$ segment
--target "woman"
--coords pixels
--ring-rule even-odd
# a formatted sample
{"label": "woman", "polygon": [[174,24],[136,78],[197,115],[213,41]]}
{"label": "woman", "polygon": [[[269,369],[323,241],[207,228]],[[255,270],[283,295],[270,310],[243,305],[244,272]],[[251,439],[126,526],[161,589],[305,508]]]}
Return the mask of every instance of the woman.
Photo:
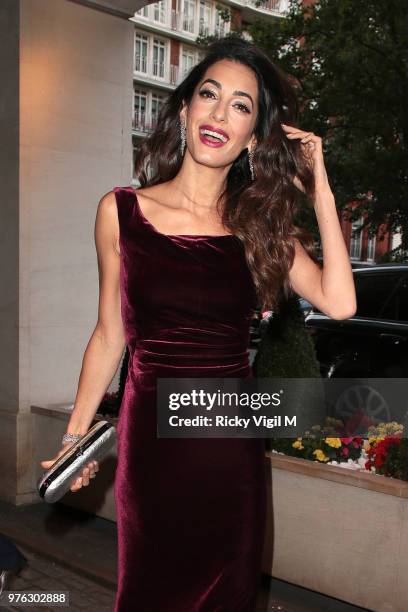
{"label": "woman", "polygon": [[[320,138],[295,126],[298,110],[296,96],[288,78],[262,51],[246,41],[233,37],[213,42],[204,58],[169,96],[161,110],[156,130],[141,143],[135,167],[142,188],[116,187],[100,200],[96,217],[95,236],[100,276],[99,320],[86,350],[74,408],[66,432],[82,435],[87,431],[117,367],[126,343],[129,349],[129,368],[118,424],[118,462],[115,484],[117,512],[119,564],[115,612],[134,610],[157,612],[248,612],[254,610],[260,578],[266,504],[264,440],[260,438],[176,439],[156,437],[156,377],[251,377],[248,355],[249,322],[256,306],[279,309],[279,294],[298,293],[332,318],[347,318],[355,312],[355,292],[349,259],[338,221],[335,203],[325,172]],[[300,189],[312,197],[321,232],[324,267],[317,265],[310,237],[292,223]],[[94,477],[98,465],[92,461],[70,490],[77,491]],[[48,468],[55,459],[41,464]]]}

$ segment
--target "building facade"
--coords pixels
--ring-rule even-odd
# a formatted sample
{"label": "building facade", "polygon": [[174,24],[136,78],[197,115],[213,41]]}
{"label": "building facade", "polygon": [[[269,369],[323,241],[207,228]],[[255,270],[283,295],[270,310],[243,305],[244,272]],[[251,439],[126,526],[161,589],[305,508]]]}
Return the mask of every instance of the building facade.
{"label": "building facade", "polygon": [[373,265],[381,261],[382,256],[392,250],[397,248],[401,243],[401,235],[399,232],[391,233],[385,225],[380,226],[375,235],[370,236],[369,227],[363,227],[366,213],[360,215],[356,220],[352,221],[349,219],[349,215],[343,214],[341,217],[341,227],[349,252],[351,263],[360,267]]}

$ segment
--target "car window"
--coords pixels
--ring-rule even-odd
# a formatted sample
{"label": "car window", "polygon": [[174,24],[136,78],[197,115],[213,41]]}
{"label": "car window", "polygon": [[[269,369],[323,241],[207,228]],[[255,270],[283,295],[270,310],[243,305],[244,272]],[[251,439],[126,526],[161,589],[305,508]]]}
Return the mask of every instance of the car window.
{"label": "car window", "polygon": [[358,274],[354,275],[357,301],[357,311],[355,316],[369,318],[384,318],[397,319],[397,304],[395,300],[396,289],[401,276],[401,272],[394,272],[392,273],[380,273]]}
{"label": "car window", "polygon": [[398,320],[403,321],[408,321],[408,275],[404,275],[403,279],[398,288],[396,296],[397,304]]}
{"label": "car window", "polygon": [[398,320],[398,298],[397,300],[398,292],[398,283],[396,289],[390,292],[390,294],[381,309],[378,316],[380,319],[387,320],[391,320],[395,321]]}

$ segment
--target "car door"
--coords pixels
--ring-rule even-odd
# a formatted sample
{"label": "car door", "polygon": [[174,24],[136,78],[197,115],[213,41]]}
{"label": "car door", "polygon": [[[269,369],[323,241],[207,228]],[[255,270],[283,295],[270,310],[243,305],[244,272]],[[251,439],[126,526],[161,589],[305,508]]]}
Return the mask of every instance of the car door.
{"label": "car door", "polygon": [[[307,319],[307,325],[312,327],[312,334],[315,340],[316,352],[322,367],[322,376],[380,376],[390,356],[390,352],[395,348],[392,339],[386,336],[381,336],[381,333],[388,334],[393,328],[396,314],[391,316],[391,312],[396,313],[395,296],[403,273],[398,270],[385,270],[379,271],[355,270],[354,275],[357,300],[357,311],[355,316],[345,320],[339,321],[333,320],[322,314],[314,314]],[[383,314],[391,317],[390,321],[380,319]]]}
{"label": "car door", "polygon": [[349,338],[349,345],[353,352],[352,365],[354,371],[360,371],[368,376],[376,377],[399,376],[404,342],[400,339],[401,327],[407,327],[399,322],[399,292],[402,288],[403,274],[400,270],[389,270],[355,272],[355,281],[357,300],[357,311],[355,316],[348,320],[342,322],[343,335]]}
{"label": "car door", "polygon": [[382,375],[386,377],[404,377],[408,376],[408,272],[401,275],[395,291],[384,305],[380,313],[381,330],[379,329],[380,354],[378,360],[381,367]]}

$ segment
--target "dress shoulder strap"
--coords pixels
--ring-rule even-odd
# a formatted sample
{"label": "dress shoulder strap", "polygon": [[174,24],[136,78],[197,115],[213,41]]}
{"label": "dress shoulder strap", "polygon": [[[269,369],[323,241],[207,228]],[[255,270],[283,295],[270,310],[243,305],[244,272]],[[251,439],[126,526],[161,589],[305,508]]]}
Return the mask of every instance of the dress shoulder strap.
{"label": "dress shoulder strap", "polygon": [[125,187],[117,186],[112,189],[115,195],[118,214],[119,226],[121,235],[125,235],[132,221],[132,217],[134,214],[134,190],[130,187]]}

